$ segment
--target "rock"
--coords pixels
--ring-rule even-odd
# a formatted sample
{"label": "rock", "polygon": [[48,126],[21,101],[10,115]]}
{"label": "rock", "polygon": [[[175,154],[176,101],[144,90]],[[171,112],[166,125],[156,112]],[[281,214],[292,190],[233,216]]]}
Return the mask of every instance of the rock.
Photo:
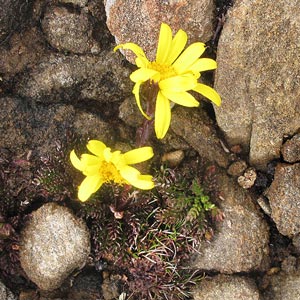
{"label": "rock", "polygon": [[72,106],[68,105],[55,104],[47,106],[38,105],[16,98],[5,97],[7,98],[0,98],[0,121],[2,128],[0,131],[1,148],[6,148],[14,153],[19,154],[33,150],[33,155],[41,156],[50,155],[56,152],[56,141],[60,141],[67,144],[67,137],[68,133],[74,133],[80,136],[103,140],[106,143],[112,144],[116,135],[112,127],[100,119],[98,115],[85,112],[76,112]]}
{"label": "rock", "polygon": [[168,152],[166,153],[162,156],[161,161],[165,163],[172,168],[176,167],[177,166],[181,163],[184,158],[184,151],[180,150],[174,150],[176,151]]}
{"label": "rock", "polygon": [[262,271],[268,269],[269,239],[269,233],[268,226],[262,215],[258,210],[250,194],[235,183],[234,179],[228,177],[225,173],[220,171],[216,179],[216,186],[219,190],[221,197],[217,204],[225,215],[224,221],[217,224],[215,235],[211,241],[201,243],[199,252],[190,263],[191,268],[213,271],[230,274],[239,272]]}
{"label": "rock", "polygon": [[93,29],[91,17],[83,11],[78,12],[76,11],[71,11],[64,7],[54,6],[48,8],[42,21],[42,27],[47,39],[51,46],[61,51],[69,51],[72,53],[82,54],[87,53],[99,53],[100,49],[100,45],[93,39]]}
{"label": "rock", "polygon": [[31,28],[26,31],[22,32],[22,34],[18,33],[13,34],[9,42],[9,48],[5,47],[0,47],[1,54],[0,59],[0,64],[1,76],[5,79],[9,79],[9,77],[14,75],[22,71],[26,68],[32,68],[41,58],[44,54],[45,48],[45,44],[44,39],[40,32],[35,28]]}
{"label": "rock", "polygon": [[17,298],[18,297],[14,296],[14,294],[7,288],[6,287],[0,280],[0,300],[17,300]]}
{"label": "rock", "polygon": [[0,0],[0,8],[1,6],[0,15],[0,44],[13,32],[21,26],[28,20],[30,20],[31,11],[33,2],[32,0],[27,1],[21,0]]}
{"label": "rock", "polygon": [[[107,25],[112,34],[115,38],[117,43],[133,42],[141,46],[150,60],[154,60],[156,51],[159,31],[162,22],[167,23],[172,29],[174,33],[181,29],[185,30],[189,37],[189,44],[197,41],[206,42],[213,36],[214,1],[210,0],[192,1],[179,0],[175,1],[171,0],[161,1],[155,0],[137,1],[115,0],[106,0],[105,5],[107,20]],[[125,57],[133,63],[135,59],[134,54],[128,52]]]}
{"label": "rock", "polygon": [[193,291],[193,300],[231,300],[235,299],[246,300],[259,300],[260,298],[259,292],[254,280],[246,277],[238,276],[232,276],[220,275],[210,278],[206,278],[200,282],[199,286]]}
{"label": "rock", "polygon": [[226,168],[229,163],[229,156],[224,150],[216,133],[213,123],[202,109],[196,109],[194,108],[190,109],[181,107],[177,107],[172,111],[171,128],[177,135],[181,137],[189,144],[198,152],[200,156],[212,162],[216,162],[220,166]]}
{"label": "rock", "polygon": [[242,188],[247,189],[251,188],[254,184],[257,177],[257,176],[256,172],[254,168],[248,168],[244,173],[243,175],[238,177],[238,183]]}
{"label": "rock", "polygon": [[269,202],[267,198],[263,196],[260,196],[257,200],[257,202],[258,204],[266,215],[271,216],[271,208]]}
{"label": "rock", "polygon": [[80,7],[84,7],[86,4],[87,6],[88,0],[59,0],[59,2],[63,3],[67,3],[80,6]]}
{"label": "rock", "polygon": [[291,165],[285,164],[278,164],[275,171],[275,176],[273,181],[271,185],[266,194],[269,200],[272,212],[271,216],[273,220],[276,224],[278,231],[282,234],[291,237],[295,235],[300,233],[300,184],[299,186],[300,178],[300,163]]}
{"label": "rock", "polygon": [[223,131],[230,145],[241,144],[247,153],[249,149],[250,164],[259,169],[265,170],[268,162],[280,156],[280,149],[284,134],[292,135],[298,130],[300,121],[300,105],[298,100],[300,92],[300,7],[297,1],[286,1],[282,0],[274,2],[259,0],[240,0],[234,2],[234,7],[230,10],[219,41],[217,57],[218,68],[215,75],[215,88],[222,97],[222,105],[215,108],[217,123]]}
{"label": "rock", "polygon": [[101,103],[98,107],[102,108],[106,112],[105,103],[109,103],[111,111],[111,103],[121,101],[132,94],[132,84],[129,78],[130,70],[122,65],[120,57],[111,51],[105,52],[104,50],[101,55],[96,57],[90,56],[79,56],[75,55],[69,56],[65,56],[58,54],[53,54],[47,57],[39,64],[34,68],[20,77],[19,81],[15,88],[15,93],[23,97],[30,98],[36,101],[45,103],[62,102],[68,102],[74,104],[79,102],[87,107]]}
{"label": "rock", "polygon": [[119,107],[119,118],[125,122],[127,124],[133,127],[136,127],[141,126],[146,119],[143,117],[138,108],[134,96],[129,96],[131,97],[128,97],[123,101]]}
{"label": "rock", "polygon": [[246,170],[247,166],[247,163],[245,161],[241,160],[237,161],[236,161],[231,164],[230,165],[228,168],[227,173],[232,176],[237,176],[242,175],[242,173]]}
{"label": "rock", "polygon": [[82,267],[85,263],[90,252],[90,238],[88,230],[85,224],[74,216],[69,209],[53,203],[49,203],[44,205],[36,211],[32,213],[32,217],[22,232],[20,251],[20,259],[21,265],[29,278],[42,290],[53,290],[60,287],[63,281],[77,268]]}
{"label": "rock", "polygon": [[293,163],[300,161],[300,134],[297,134],[289,140],[284,143],[281,149],[281,151],[283,158],[286,162]]}
{"label": "rock", "polygon": [[293,274],[287,274],[284,272],[279,272],[281,273],[271,276],[265,276],[269,282],[269,285],[267,289],[263,294],[264,300],[293,300],[300,299],[300,276],[299,272]]}

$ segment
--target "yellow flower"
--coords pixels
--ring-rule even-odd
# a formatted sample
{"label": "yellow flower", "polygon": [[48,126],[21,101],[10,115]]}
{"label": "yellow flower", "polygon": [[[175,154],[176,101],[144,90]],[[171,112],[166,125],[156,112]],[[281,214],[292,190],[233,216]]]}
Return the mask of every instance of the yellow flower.
{"label": "yellow flower", "polygon": [[129,151],[123,154],[119,151],[111,152],[111,149],[107,147],[103,142],[96,140],[90,140],[87,145],[87,149],[93,154],[82,154],[80,159],[76,156],[74,149],[70,154],[70,159],[73,166],[82,172],[86,177],[80,185],[79,187],[78,196],[79,200],[85,201],[102,186],[103,183],[114,182],[121,185],[128,184],[138,188],[146,190],[154,188],[154,183],[151,175],[143,175],[135,168],[129,165],[142,162],[150,159],[153,155],[153,151],[151,147],[143,147]]}
{"label": "yellow flower", "polygon": [[135,83],[133,90],[137,104],[142,114],[149,119],[154,116],[148,116],[142,109],[139,93],[141,84],[149,80],[152,83],[158,85],[158,91],[157,95],[154,119],[156,136],[160,139],[164,137],[170,125],[171,115],[171,102],[188,107],[197,107],[200,103],[187,91],[194,91],[201,94],[219,106],[221,102],[221,98],[213,88],[198,82],[200,76],[200,72],[214,69],[218,66],[213,59],[205,58],[200,58],[206,48],[205,44],[200,42],[194,43],[189,46],[184,50],[187,40],[187,33],[180,29],[173,38],[171,28],[166,24],[162,23],[160,31],[157,51],[156,56],[156,60],[152,62],[148,60],[143,50],[137,45],[133,43],[129,43],[121,44],[115,47],[114,51],[121,48],[133,51],[136,56],[136,64],[139,69],[135,71],[130,75],[130,79]]}

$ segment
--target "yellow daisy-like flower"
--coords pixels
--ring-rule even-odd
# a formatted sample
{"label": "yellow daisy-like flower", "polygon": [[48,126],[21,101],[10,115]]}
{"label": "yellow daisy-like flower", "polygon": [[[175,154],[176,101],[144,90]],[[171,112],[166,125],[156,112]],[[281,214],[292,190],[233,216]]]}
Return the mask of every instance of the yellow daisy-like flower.
{"label": "yellow daisy-like flower", "polygon": [[118,49],[127,49],[133,51],[136,56],[136,64],[139,69],[135,71],[130,75],[130,79],[135,83],[133,90],[137,104],[142,114],[149,119],[154,116],[148,116],[142,109],[140,98],[140,85],[149,80],[158,86],[154,119],[156,136],[160,139],[164,137],[170,125],[171,115],[171,101],[177,104],[188,107],[197,107],[200,103],[187,91],[194,91],[204,96],[209,99],[218,106],[221,104],[221,99],[217,92],[212,88],[206,85],[199,83],[198,80],[202,71],[211,70],[215,69],[217,65],[213,59],[205,58],[200,58],[206,48],[205,44],[200,42],[194,43],[189,46],[184,50],[187,42],[187,33],[180,29],[173,38],[171,28],[166,24],[162,23],[160,31],[157,51],[156,56],[156,60],[152,62],[148,60],[143,50],[137,45],[133,43],[129,43],[121,44],[115,47],[114,52]]}
{"label": "yellow daisy-like flower", "polygon": [[74,149],[70,154],[70,159],[73,166],[82,172],[86,177],[80,185],[79,187],[78,196],[79,200],[85,201],[102,186],[103,183],[114,182],[121,185],[127,184],[145,190],[151,189],[155,186],[151,175],[143,175],[135,168],[129,165],[145,161],[154,156],[153,151],[151,147],[143,147],[129,151],[123,154],[119,151],[111,152],[111,149],[106,146],[103,142],[96,140],[90,140],[87,145],[87,149],[93,154],[82,154],[80,159],[76,156]]}

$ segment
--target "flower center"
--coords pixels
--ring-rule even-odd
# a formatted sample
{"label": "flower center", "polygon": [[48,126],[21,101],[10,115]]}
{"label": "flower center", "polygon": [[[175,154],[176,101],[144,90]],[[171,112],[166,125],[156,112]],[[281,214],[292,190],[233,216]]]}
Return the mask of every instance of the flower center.
{"label": "flower center", "polygon": [[120,174],[116,167],[112,163],[103,161],[99,170],[100,174],[101,172],[102,177],[105,182],[110,182],[112,181],[118,184],[127,184],[127,182]]}
{"label": "flower center", "polygon": [[164,80],[164,79],[172,77],[177,75],[174,68],[171,66],[166,65],[162,64],[160,64],[154,61],[155,62],[151,62],[149,68],[150,68],[159,72],[160,73],[159,77],[152,79],[156,82],[161,81],[159,80]]}

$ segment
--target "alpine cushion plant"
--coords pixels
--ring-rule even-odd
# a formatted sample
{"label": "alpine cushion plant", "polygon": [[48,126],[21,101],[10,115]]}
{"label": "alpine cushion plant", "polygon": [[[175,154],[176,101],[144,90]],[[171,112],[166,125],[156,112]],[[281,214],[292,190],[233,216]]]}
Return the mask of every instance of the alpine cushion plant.
{"label": "alpine cushion plant", "polygon": [[70,154],[70,160],[74,167],[82,172],[86,177],[79,186],[78,195],[78,200],[85,201],[105,183],[114,182],[120,185],[131,185],[139,189],[148,190],[154,188],[154,183],[151,175],[143,175],[135,168],[130,165],[145,161],[153,157],[153,151],[151,147],[143,147],[129,151],[123,154],[119,151],[111,152],[111,149],[106,146],[103,142],[96,140],[90,140],[87,145],[87,149],[93,154],[82,154],[80,159],[76,156],[74,149]]}
{"label": "alpine cushion plant", "polygon": [[[188,107],[196,107],[200,104],[188,91],[194,91],[206,97],[218,106],[221,104],[221,98],[213,88],[198,82],[202,72],[208,70],[214,70],[217,66],[216,61],[209,58],[200,58],[206,48],[204,43],[197,42],[190,45],[184,51],[187,41],[187,33],[180,29],[173,38],[171,29],[167,24],[163,23],[161,25],[158,44],[155,61],[149,61],[141,47],[133,43],[127,43],[116,46],[114,50],[121,49],[129,50],[133,51],[136,56],[135,64],[139,68],[130,75],[130,79],[135,83],[133,90],[137,104],[142,114],[149,120],[154,117],[154,126],[157,138],[162,139],[165,135],[170,125],[171,117],[171,108],[174,103]],[[148,80],[154,88],[158,86],[158,90],[156,98],[155,111],[154,116],[146,114],[142,107],[140,97],[140,86]]]}

